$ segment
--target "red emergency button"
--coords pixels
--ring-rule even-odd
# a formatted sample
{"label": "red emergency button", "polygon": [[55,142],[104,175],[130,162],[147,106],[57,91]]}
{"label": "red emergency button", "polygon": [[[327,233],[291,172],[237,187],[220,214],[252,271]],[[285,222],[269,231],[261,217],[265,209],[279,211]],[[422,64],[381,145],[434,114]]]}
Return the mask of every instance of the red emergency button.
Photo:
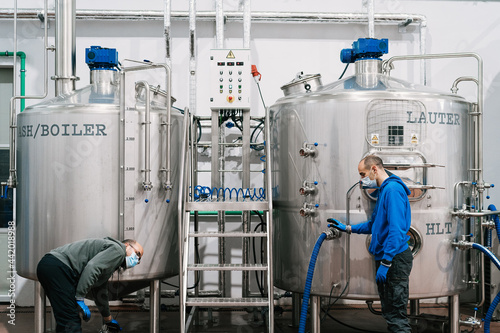
{"label": "red emergency button", "polygon": [[226,98],[229,103],[232,103],[234,100],[234,96],[230,95],[228,95],[227,98]]}

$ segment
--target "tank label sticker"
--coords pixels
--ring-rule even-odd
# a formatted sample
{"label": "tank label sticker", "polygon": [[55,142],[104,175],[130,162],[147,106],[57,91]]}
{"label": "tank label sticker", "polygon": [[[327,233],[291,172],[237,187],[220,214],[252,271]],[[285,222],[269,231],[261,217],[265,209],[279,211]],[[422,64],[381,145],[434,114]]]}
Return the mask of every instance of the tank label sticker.
{"label": "tank label sticker", "polygon": [[376,145],[379,144],[379,134],[374,134],[376,133],[372,134],[371,135],[371,143],[372,145]]}
{"label": "tank label sticker", "polygon": [[19,128],[18,133],[18,137],[33,137],[33,139],[44,137],[55,137],[62,136],[60,137],[75,136],[107,136],[106,124],[39,124],[35,125],[24,125]]}
{"label": "tank label sticker", "polygon": [[439,223],[426,223],[427,230],[426,235],[434,235],[451,234],[452,222],[445,222],[443,226]]}
{"label": "tank label sticker", "polygon": [[425,112],[420,112],[420,113],[411,111],[407,111],[408,116],[407,123],[421,123],[449,125],[460,125],[460,114],[455,113],[433,112],[427,112],[427,116]]}

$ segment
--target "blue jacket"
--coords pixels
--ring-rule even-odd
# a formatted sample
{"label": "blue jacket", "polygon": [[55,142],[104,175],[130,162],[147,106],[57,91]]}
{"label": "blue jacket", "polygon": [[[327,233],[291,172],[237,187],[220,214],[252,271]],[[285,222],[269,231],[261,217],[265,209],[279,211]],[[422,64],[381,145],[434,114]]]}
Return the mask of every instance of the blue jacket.
{"label": "blue jacket", "polygon": [[373,254],[376,260],[387,260],[392,261],[394,256],[404,251],[408,248],[408,242],[410,238],[407,234],[411,224],[411,215],[410,204],[408,198],[410,191],[400,178],[396,175],[392,175],[381,184],[375,208],[372,214],[371,220],[361,224],[352,225],[352,232],[360,234],[372,234],[369,252]]}

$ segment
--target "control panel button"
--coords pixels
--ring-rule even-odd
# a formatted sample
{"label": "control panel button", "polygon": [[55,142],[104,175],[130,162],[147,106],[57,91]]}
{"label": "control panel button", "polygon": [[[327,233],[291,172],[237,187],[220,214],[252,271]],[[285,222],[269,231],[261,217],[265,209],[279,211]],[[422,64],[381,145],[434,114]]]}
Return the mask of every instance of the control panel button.
{"label": "control panel button", "polygon": [[229,94],[226,98],[226,100],[230,103],[234,102],[234,96],[230,95]]}

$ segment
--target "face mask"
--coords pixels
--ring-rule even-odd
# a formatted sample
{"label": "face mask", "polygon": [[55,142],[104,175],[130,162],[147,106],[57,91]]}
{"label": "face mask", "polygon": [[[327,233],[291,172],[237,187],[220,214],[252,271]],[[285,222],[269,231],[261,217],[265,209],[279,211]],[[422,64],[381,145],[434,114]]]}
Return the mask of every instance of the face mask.
{"label": "face mask", "polygon": [[[371,180],[368,175],[360,180],[361,184],[364,188],[378,188],[378,187],[377,183],[375,179]],[[371,174],[371,171],[370,172]]]}
{"label": "face mask", "polygon": [[134,251],[131,256],[126,256],[125,263],[126,261],[126,268],[128,269],[133,267],[137,265],[139,261],[139,259],[136,253]]}

